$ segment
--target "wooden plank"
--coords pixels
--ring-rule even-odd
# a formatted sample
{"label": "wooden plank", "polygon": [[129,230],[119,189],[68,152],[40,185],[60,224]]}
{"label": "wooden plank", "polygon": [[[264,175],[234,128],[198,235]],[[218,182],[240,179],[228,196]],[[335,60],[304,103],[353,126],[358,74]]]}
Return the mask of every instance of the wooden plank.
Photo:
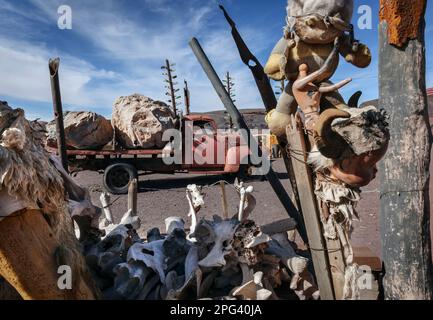
{"label": "wooden plank", "polygon": [[322,300],[331,300],[335,299],[328,258],[326,251],[326,245],[322,233],[321,223],[319,219],[319,213],[316,199],[312,185],[312,175],[310,169],[306,163],[306,147],[303,133],[297,124],[294,115],[290,124],[287,128],[287,139],[292,150],[302,150],[303,155],[298,153],[291,157],[299,194],[300,202],[308,238],[308,245],[311,250],[311,254],[316,277]]}

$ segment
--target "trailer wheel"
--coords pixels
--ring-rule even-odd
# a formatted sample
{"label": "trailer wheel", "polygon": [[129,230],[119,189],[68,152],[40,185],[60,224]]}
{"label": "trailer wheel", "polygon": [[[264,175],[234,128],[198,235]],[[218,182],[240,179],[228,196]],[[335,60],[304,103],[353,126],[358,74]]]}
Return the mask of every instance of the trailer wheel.
{"label": "trailer wheel", "polygon": [[111,193],[116,195],[127,194],[128,192],[128,187],[130,182],[138,177],[137,171],[135,167],[129,164],[122,163],[119,163],[108,166],[105,170],[104,173],[103,183],[106,190]]}

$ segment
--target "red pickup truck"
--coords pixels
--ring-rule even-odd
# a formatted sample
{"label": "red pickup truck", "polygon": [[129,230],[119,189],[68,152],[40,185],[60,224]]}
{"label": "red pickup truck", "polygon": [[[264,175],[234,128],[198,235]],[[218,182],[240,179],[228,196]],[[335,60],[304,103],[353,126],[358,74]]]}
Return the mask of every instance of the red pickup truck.
{"label": "red pickup truck", "polygon": [[[174,154],[166,149],[121,149],[114,147],[108,150],[67,150],[69,168],[72,173],[85,170],[99,171],[104,173],[103,183],[105,188],[112,194],[127,194],[129,181],[138,177],[139,173],[143,174],[162,173],[173,174],[177,172],[203,174],[227,174],[236,173],[242,175],[248,174],[250,167],[248,158],[250,153],[248,146],[241,143],[240,136],[234,132],[222,134],[218,131],[216,123],[211,117],[200,115],[188,115],[180,118],[180,130],[182,134],[182,163],[167,164],[164,157]],[[185,141],[185,128],[192,125],[193,131],[199,130],[206,133],[200,135],[192,141]],[[205,154],[213,149],[211,159]],[[50,151],[57,152],[51,148]],[[192,161],[188,161],[192,156]]]}

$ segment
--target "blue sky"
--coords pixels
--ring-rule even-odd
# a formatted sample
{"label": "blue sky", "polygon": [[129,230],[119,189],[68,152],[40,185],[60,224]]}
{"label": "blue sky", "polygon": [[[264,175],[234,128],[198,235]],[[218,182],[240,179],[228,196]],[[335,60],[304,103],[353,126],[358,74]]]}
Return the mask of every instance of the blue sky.
{"label": "blue sky", "polygon": [[[160,68],[166,57],[176,63],[176,73],[181,81],[187,78],[191,91],[192,110],[199,112],[222,109],[222,105],[188,46],[189,38],[196,36],[221,76],[229,69],[236,82],[237,105],[241,108],[251,108],[262,107],[260,98],[248,69],[240,61],[228,27],[218,7],[219,2],[223,4],[236,22],[241,33],[251,49],[264,64],[276,41],[280,38],[284,24],[286,0],[175,0],[103,0],[0,0],[0,100],[7,100],[11,106],[25,108],[28,118],[51,119],[52,107],[47,62],[49,58],[59,56],[61,60],[61,84],[64,108],[68,110],[91,110],[109,117],[114,100],[120,96],[139,92],[154,99],[166,100],[163,78]],[[341,91],[346,98],[357,90],[364,90],[362,101],[377,98],[378,10],[378,0],[356,0],[353,21],[356,27],[360,15],[356,10],[362,5],[369,5],[373,12],[372,30],[356,30],[356,37],[372,49],[373,59],[371,66],[365,69],[358,69],[341,60],[340,67],[332,79],[337,81],[350,76],[355,80]],[[426,23],[427,86],[433,87],[433,8],[430,0],[427,8]],[[72,9],[72,30],[60,30],[57,26],[58,15],[57,10],[60,5],[69,5]]]}

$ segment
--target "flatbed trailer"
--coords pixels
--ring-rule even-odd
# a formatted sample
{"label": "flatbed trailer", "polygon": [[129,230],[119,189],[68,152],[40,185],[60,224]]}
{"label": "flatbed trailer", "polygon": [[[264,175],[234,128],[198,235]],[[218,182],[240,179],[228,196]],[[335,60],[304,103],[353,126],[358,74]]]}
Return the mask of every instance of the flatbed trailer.
{"label": "flatbed trailer", "polygon": [[[66,150],[69,169],[71,173],[89,170],[104,173],[103,182],[105,189],[113,194],[127,194],[129,182],[141,175],[154,174],[166,174],[185,173],[218,175],[223,174],[237,174],[244,176],[250,174],[249,160],[244,160],[249,157],[250,151],[247,145],[240,145],[240,141],[233,145],[228,144],[228,135],[219,135],[215,121],[211,117],[200,115],[189,115],[182,118],[182,130],[184,130],[185,121],[201,129],[211,129],[208,135],[202,136],[200,140],[195,140],[190,143],[193,154],[197,147],[210,143],[214,153],[213,161],[203,163],[194,159],[190,164],[185,159],[186,142],[182,131],[182,164],[168,164],[165,158],[173,155],[172,151],[165,149],[116,149],[115,137],[112,144],[114,149],[92,150]],[[216,159],[222,157],[217,155],[222,149],[224,153],[222,163]],[[47,147],[48,152],[58,153],[57,148]],[[223,147],[217,145],[224,143]]]}

